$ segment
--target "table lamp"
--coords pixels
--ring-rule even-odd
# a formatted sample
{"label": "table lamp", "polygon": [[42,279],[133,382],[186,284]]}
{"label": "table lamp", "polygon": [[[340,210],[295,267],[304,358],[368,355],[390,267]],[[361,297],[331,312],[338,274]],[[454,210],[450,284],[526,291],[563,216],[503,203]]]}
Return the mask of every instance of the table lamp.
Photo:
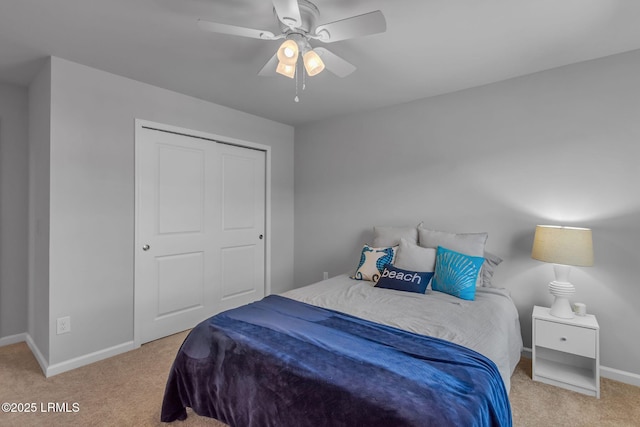
{"label": "table lamp", "polygon": [[544,225],[537,225],[535,232],[531,256],[534,259],[554,264],[555,280],[549,283],[549,292],[555,297],[550,311],[551,315],[561,318],[573,318],[574,314],[570,304],[568,298],[575,293],[575,288],[569,281],[569,277],[571,266],[593,266],[593,252],[592,233],[591,229],[584,228]]}

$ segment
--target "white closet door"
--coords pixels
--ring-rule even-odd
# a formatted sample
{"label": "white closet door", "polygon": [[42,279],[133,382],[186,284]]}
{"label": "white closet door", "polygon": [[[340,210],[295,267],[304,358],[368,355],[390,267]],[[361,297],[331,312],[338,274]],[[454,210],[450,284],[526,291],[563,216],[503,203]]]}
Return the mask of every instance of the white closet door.
{"label": "white closet door", "polygon": [[222,310],[264,297],[264,240],[259,237],[264,234],[265,164],[264,152],[246,148],[234,147],[199,138],[144,128],[138,134],[137,141],[136,174],[137,231],[135,296],[136,342],[143,343],[193,327],[200,321]]}
{"label": "white closet door", "polygon": [[264,242],[265,206],[265,152],[228,145],[221,145],[221,205],[222,209],[219,233],[220,245],[220,281],[221,285],[218,302],[219,309],[226,309],[254,301],[264,296],[265,282],[265,246]]}

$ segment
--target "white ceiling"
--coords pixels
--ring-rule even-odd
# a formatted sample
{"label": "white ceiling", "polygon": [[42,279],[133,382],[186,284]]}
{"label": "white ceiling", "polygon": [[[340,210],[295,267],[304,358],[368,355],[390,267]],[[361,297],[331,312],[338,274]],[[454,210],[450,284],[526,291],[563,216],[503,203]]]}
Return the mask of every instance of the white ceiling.
{"label": "white ceiling", "polygon": [[308,79],[300,103],[294,103],[295,81],[282,76],[263,77],[256,74],[276,50],[280,42],[244,38],[203,32],[196,24],[197,18],[278,32],[270,0],[0,0],[0,82],[28,85],[48,56],[52,55],[292,125],[296,125],[333,116],[409,101],[485,84],[560,66],[640,48],[640,0],[314,0],[320,11],[320,24],[380,9],[386,17],[387,32],[325,45],[332,51],[357,66],[355,73],[341,79],[327,71]]}

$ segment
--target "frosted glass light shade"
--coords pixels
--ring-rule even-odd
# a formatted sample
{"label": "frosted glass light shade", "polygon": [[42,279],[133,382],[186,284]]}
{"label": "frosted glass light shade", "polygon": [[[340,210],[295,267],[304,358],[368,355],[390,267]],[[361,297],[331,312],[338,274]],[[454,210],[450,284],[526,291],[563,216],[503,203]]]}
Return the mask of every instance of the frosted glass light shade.
{"label": "frosted glass light shade", "polygon": [[285,65],[294,66],[297,62],[299,50],[298,45],[294,40],[288,39],[283,42],[280,46],[277,52],[277,57],[280,63]]}
{"label": "frosted glass light shade", "polygon": [[541,261],[558,264],[578,266],[592,266],[594,262],[593,252],[592,233],[591,229],[585,228],[569,227],[545,225],[537,225],[535,232],[531,257]]}
{"label": "frosted glass light shade", "polygon": [[309,76],[314,76],[324,70],[325,66],[319,55],[313,50],[308,50],[303,56],[303,60],[306,71]]}
{"label": "frosted glass light shade", "polygon": [[280,61],[276,69],[276,72],[280,74],[290,78],[294,78],[295,74],[295,64],[293,65],[288,65],[281,62]]}

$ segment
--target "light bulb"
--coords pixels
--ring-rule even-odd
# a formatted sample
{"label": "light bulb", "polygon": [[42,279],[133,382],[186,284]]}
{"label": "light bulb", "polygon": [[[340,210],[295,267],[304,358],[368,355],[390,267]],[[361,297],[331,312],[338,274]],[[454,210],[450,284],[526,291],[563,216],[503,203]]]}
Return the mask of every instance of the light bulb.
{"label": "light bulb", "polygon": [[294,40],[288,39],[283,42],[279,48],[277,52],[277,57],[280,62],[286,65],[292,66],[296,64],[298,55],[298,45]]}

